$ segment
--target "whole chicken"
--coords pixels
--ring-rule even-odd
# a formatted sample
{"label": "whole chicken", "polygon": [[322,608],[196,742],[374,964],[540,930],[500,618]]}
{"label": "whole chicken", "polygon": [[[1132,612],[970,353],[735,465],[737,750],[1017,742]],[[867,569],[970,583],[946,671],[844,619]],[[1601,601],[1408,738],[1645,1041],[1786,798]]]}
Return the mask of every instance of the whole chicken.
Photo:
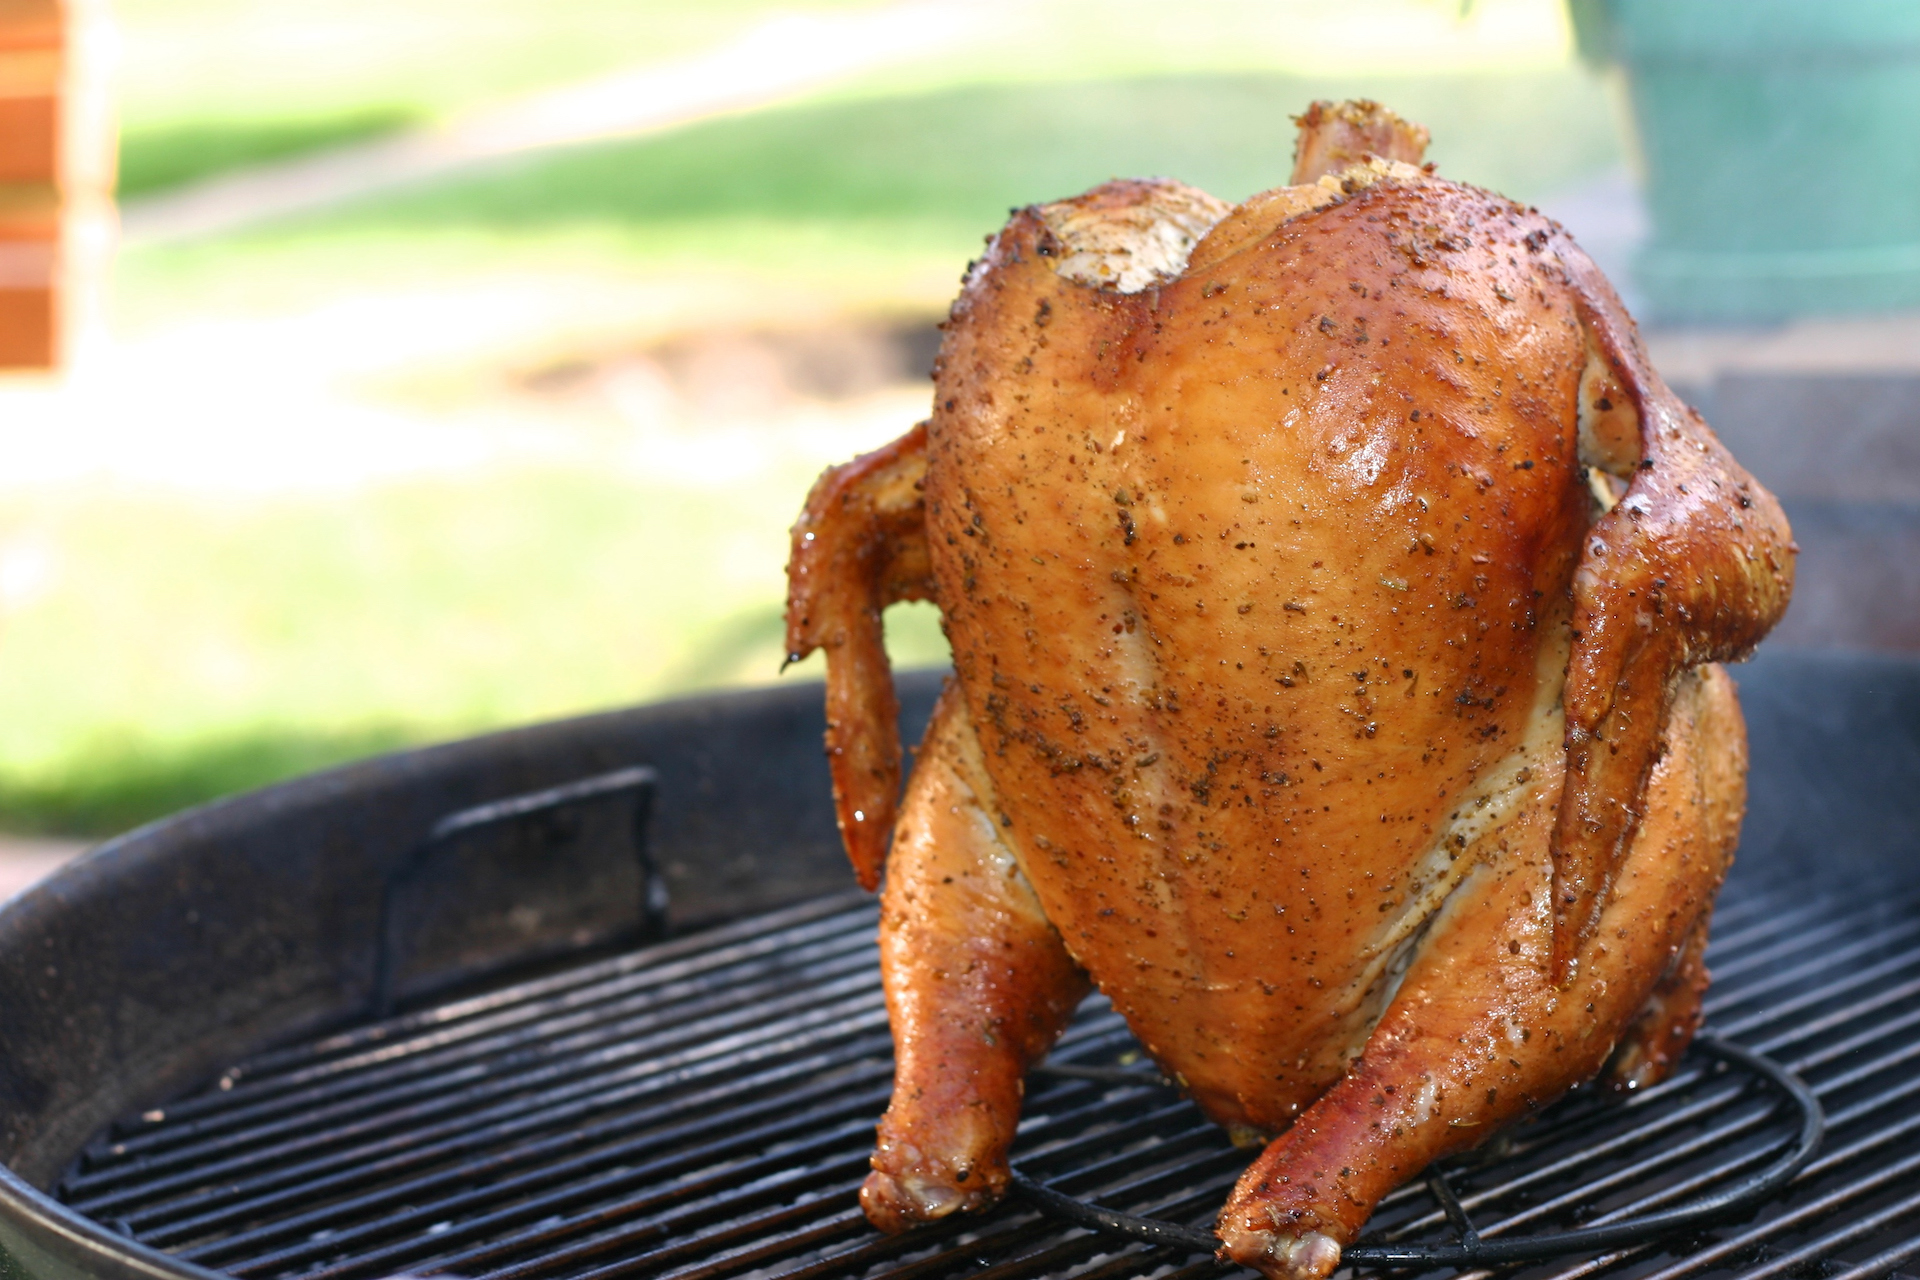
{"label": "whole chicken", "polygon": [[[898,1067],[861,1203],[889,1231],[994,1203],[1006,1190],[1024,1077],[1097,984],[1167,1075],[1239,1139],[1266,1143],[1218,1217],[1222,1255],[1279,1277],[1326,1276],[1386,1192],[1604,1070],[1624,1088],[1661,1079],[1699,1023],[1708,919],[1744,812],[1745,729],[1723,661],[1747,654],[1787,606],[1795,554],[1782,510],[1660,380],[1612,289],[1562,228],[1533,210],[1418,167],[1427,133],[1372,103],[1317,104],[1302,118],[1293,182],[1233,207],[1170,180],[1114,181],[1062,202],[1017,210],[970,270],[944,330],[932,416],[895,443],[822,476],[792,534],[789,652],[827,651],[828,747],[841,830],[862,884],[883,887],[880,944]],[[916,598],[939,605],[955,662],[905,790],[880,610]]]}

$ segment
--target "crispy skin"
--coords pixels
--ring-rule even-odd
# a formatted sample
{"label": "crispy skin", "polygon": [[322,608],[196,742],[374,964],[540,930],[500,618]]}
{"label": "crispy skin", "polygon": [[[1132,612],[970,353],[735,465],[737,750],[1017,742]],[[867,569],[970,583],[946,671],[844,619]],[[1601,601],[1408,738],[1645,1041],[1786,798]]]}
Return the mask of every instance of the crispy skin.
{"label": "crispy skin", "polygon": [[800,661],[819,647],[828,650],[826,741],[840,831],[862,887],[877,888],[895,816],[901,781],[901,755],[897,725],[899,710],[884,645],[881,611],[893,602],[926,599],[932,594],[920,490],[925,468],[925,423],[888,446],[822,474],[792,530],[786,617],[788,662]]}
{"label": "crispy skin", "polygon": [[902,811],[883,896],[880,936],[883,978],[897,1047],[894,1101],[880,1125],[872,1172],[861,1191],[862,1204],[873,1223],[888,1231],[995,1202],[1009,1178],[1006,1155],[1017,1125],[1025,1072],[1048,1051],[1088,989],[1088,980],[1068,955],[993,820],[990,788],[962,698],[950,685],[936,707]]}
{"label": "crispy skin", "polygon": [[930,551],[958,668],[1012,836],[1051,920],[1157,1058],[1223,1123],[1275,1131],[1341,1076],[1377,1015],[1394,955],[1464,872],[1452,836],[1471,838],[1503,791],[1502,766],[1534,726],[1542,620],[1566,592],[1591,503],[1576,456],[1574,401],[1586,354],[1574,306],[1524,239],[1540,223],[1504,201],[1460,187],[1380,184],[1280,226],[1262,240],[1152,293],[1093,292],[1055,274],[1044,218],[1023,211],[998,238],[957,304],[942,354],[926,481]]}
{"label": "crispy skin", "polygon": [[[1607,1066],[1606,1079],[1615,1091],[1628,1092],[1656,1084],[1670,1075],[1704,1020],[1703,999],[1711,977],[1704,960],[1710,934],[1711,910],[1701,912],[1679,953],[1655,986],[1633,1024],[1627,1029]],[[1733,781],[1744,790],[1744,772]],[[1737,843],[1737,829],[1731,839]]]}
{"label": "crispy skin", "polygon": [[[917,767],[888,882],[886,975],[901,1070],[862,1203],[888,1230],[991,1200],[1001,1183],[1021,1070],[1057,1032],[1083,966],[1169,1073],[1216,1119],[1248,1136],[1277,1134],[1220,1219],[1227,1251],[1274,1276],[1324,1276],[1385,1191],[1613,1062],[1617,1085],[1649,1084],[1669,1071],[1698,1023],[1707,921],[1744,806],[1745,742],[1730,681],[1706,661],[1743,654],[1781,614],[1791,589],[1793,548],[1779,507],[1657,379],[1607,284],[1558,226],[1508,201],[1411,168],[1425,135],[1370,103],[1308,113],[1300,154],[1307,171],[1364,148],[1365,160],[1229,209],[1167,181],[1112,182],[1073,200],[1018,211],[970,273],[946,330],[931,423],[896,447],[822,479],[797,533],[790,633],[813,645],[867,628],[828,651],[836,785],[855,868],[877,874],[881,845],[846,816],[854,787],[875,807],[897,753],[877,615],[890,592],[930,593],[940,603],[958,670]],[[1616,506],[1593,468],[1627,481]],[[1018,865],[998,881],[965,868]]]}
{"label": "crispy skin", "polygon": [[[1563,991],[1552,977],[1551,803],[1530,804],[1501,834],[1502,857],[1481,864],[1439,914],[1392,1007],[1369,1038],[1363,1057],[1248,1169],[1220,1217],[1224,1255],[1277,1276],[1327,1275],[1381,1197],[1439,1157],[1474,1146],[1499,1126],[1546,1104],[1602,1068],[1620,1028],[1642,1012],[1648,974],[1685,973],[1732,852],[1744,806],[1745,737],[1731,682],[1717,666],[1683,676],[1666,735],[1669,747],[1649,781],[1643,818],[1597,933],[1580,952],[1584,963],[1572,987]],[[1669,1060],[1686,1048],[1691,1018],[1660,1049]],[[1543,801],[1558,785],[1556,760],[1535,777]]]}

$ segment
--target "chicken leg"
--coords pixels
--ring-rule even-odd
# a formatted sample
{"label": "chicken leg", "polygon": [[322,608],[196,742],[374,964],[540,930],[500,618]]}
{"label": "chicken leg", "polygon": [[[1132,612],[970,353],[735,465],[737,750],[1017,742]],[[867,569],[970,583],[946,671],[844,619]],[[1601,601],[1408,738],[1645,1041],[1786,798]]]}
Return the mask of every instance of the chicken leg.
{"label": "chicken leg", "polygon": [[[1643,1085],[1669,1070],[1691,1034],[1703,972],[1697,954],[1713,898],[1731,856],[1744,803],[1745,732],[1729,678],[1715,666],[1681,678],[1663,738],[1666,749],[1647,784],[1644,813],[1599,926],[1581,950],[1578,976],[1566,991],[1552,980],[1551,807],[1530,804],[1498,837],[1502,856],[1477,867],[1433,921],[1428,939],[1356,1063],[1242,1177],[1219,1220],[1225,1255],[1272,1276],[1300,1280],[1329,1274],[1380,1198],[1440,1157],[1474,1146],[1500,1126],[1549,1102],[1602,1067],[1615,1045],[1605,1030],[1633,1019],[1639,973],[1668,971],[1622,1056]],[[1542,793],[1550,795],[1560,780],[1536,775]]]}
{"label": "chicken leg", "polygon": [[978,743],[957,686],[949,685],[936,707],[901,813],[882,897],[881,942],[882,974],[896,1045],[896,1076],[891,1104],[883,1119],[861,1202],[872,1223],[891,1231],[997,1202],[1008,1185],[1007,1153],[1017,1128],[1025,1073],[1046,1054],[1091,986],[1047,918],[1012,851],[1000,837]]}

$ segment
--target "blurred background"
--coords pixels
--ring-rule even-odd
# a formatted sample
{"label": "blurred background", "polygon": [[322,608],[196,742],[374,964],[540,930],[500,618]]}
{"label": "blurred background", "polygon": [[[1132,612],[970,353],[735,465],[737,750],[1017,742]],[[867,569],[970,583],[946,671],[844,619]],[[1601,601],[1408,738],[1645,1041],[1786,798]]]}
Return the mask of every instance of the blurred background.
{"label": "blurred background", "polygon": [[[967,261],[1012,206],[1071,194],[1113,175],[1170,174],[1235,200],[1287,178],[1295,113],[1316,97],[1373,96],[1429,126],[1440,171],[1537,204],[1569,225],[1644,318],[1657,363],[1787,502],[1806,551],[1800,597],[1778,643],[1906,649],[1920,638],[1920,201],[1916,5],[1752,0],[1640,5],[1634,0],[966,0],[115,0],[4,0],[0,14],[0,288],[0,504],[0,897],[89,842],[183,806],[382,749],[778,675],[786,527],[819,469],[886,442],[925,412],[935,328]],[[888,617],[897,662],[945,660],[932,608],[906,605]],[[1814,39],[1845,47],[1837,60],[1805,56]]]}

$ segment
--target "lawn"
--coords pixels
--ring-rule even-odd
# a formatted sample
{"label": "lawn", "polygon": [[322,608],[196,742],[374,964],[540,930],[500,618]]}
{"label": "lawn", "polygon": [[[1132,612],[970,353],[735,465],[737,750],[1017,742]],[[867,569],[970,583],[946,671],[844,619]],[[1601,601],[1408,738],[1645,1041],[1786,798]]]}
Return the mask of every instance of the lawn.
{"label": "lawn", "polygon": [[[369,136],[499,99],[631,66],[663,61],[707,48],[788,7],[777,0],[701,0],[695,4],[637,0],[116,0],[115,15],[123,48],[118,83],[123,134],[121,191],[125,196],[147,193],[248,164]],[[809,10],[857,8],[874,0],[806,0]]]}
{"label": "lawn", "polygon": [[1316,97],[1375,96],[1429,125],[1435,138],[1431,154],[1446,173],[1532,201],[1619,162],[1619,138],[1600,82],[1571,64],[1533,71],[1436,75],[1362,73],[1318,77],[1244,73],[957,85],[929,91],[828,98],[699,123],[653,137],[577,147],[509,162],[207,242],[137,249],[123,259],[122,306],[135,317],[174,307],[182,294],[258,306],[410,277],[539,265],[587,271],[736,268],[818,289],[835,300],[937,308],[975,248],[1012,206],[1072,193],[1116,174],[1166,174],[1236,199],[1283,180],[1290,161],[1294,113]]}
{"label": "lawn", "polygon": [[[220,501],[148,495],[10,498],[0,504],[0,587],[16,582],[0,642],[0,816],[9,830],[106,834],[191,803],[381,749],[695,689],[776,678],[782,655],[779,600],[786,525],[811,474],[788,469],[756,477],[720,494],[690,486],[575,470],[516,469],[467,478],[386,485],[359,494]],[[895,648],[906,662],[940,662],[944,653],[933,615],[924,607],[895,612]],[[793,678],[819,675],[818,658]]]}
{"label": "lawn", "polygon": [[1365,74],[1318,78],[1273,74],[1166,76],[1047,84],[971,85],[899,97],[809,103],[691,126],[661,137],[583,147],[338,211],[317,224],[324,233],[476,226],[522,233],[579,225],[617,226],[633,233],[638,249],[662,228],[777,220],[865,229],[886,224],[928,228],[944,239],[974,239],[997,224],[1008,206],[1070,194],[1116,174],[1160,173],[1180,178],[1236,200],[1286,180],[1295,130],[1290,117],[1316,98],[1373,96],[1431,127],[1431,156],[1447,174],[1529,199],[1548,194],[1618,158],[1614,133],[1597,85],[1586,77],[1560,72],[1443,77]]}
{"label": "lawn", "polygon": [[[753,435],[735,423],[726,439],[761,462],[724,482],[590,460],[479,467],[318,493],[224,494],[82,484],[0,493],[0,827],[101,834],[192,803],[367,752],[495,726],[775,676],[785,528],[818,467],[860,448],[849,436]],[[1295,111],[1316,96],[1372,95],[1429,124],[1442,171],[1534,200],[1620,161],[1602,87],[1570,62],[1440,73],[1352,65],[1318,75],[1230,66],[1232,50],[1170,56],[1159,70],[1134,46],[1090,69],[957,54],[946,75],[883,74],[809,100],[699,123],[659,135],[544,154],[207,241],[129,248],[120,260],[117,306],[128,334],[169,334],[192,322],[297,315],[400,289],[517,273],[618,285],[784,298],[781,324],[816,324],[852,313],[937,314],[970,254],[1014,205],[1070,193],[1114,174],[1167,173],[1237,198],[1285,177]],[[767,5],[647,6],[598,0],[415,2],[396,12],[370,0],[126,0],[130,49],[183,48],[178,77],[140,69],[129,84],[127,177],[152,189],[231,164],[457,110],[486,96],[690,50],[741,29]],[[493,387],[572,358],[560,350],[514,356],[504,369],[421,369],[408,385],[356,385],[356,393],[460,425]],[[368,52],[344,78],[277,71],[270,52],[306,34]],[[899,657],[912,663],[942,660],[936,617],[923,605],[889,615]],[[466,418],[420,392],[439,378]],[[262,14],[306,15],[282,32]]]}

